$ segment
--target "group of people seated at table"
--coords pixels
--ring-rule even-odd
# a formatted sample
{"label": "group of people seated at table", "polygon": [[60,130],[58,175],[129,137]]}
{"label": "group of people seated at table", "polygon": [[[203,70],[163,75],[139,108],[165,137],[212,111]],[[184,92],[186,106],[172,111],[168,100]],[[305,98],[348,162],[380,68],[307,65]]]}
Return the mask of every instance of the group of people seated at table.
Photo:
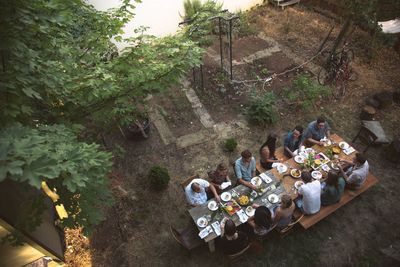
{"label": "group of people seated at table", "polygon": [[[365,156],[357,152],[352,162],[340,159],[338,165],[339,171],[329,170],[326,181],[321,184],[319,180],[313,180],[310,171],[306,170],[302,171],[301,178],[304,183],[298,189],[298,197],[294,200],[287,194],[282,195],[280,205],[271,211],[267,207],[254,204],[255,212],[254,216],[249,218],[248,223],[256,236],[263,236],[267,234],[273,229],[281,230],[288,226],[292,219],[293,213],[296,207],[300,209],[302,213],[311,215],[317,213],[321,207],[334,204],[340,201],[345,188],[353,190],[360,188],[366,180],[369,170],[369,165]],[[221,186],[226,183],[232,184],[226,164],[220,163],[214,171],[208,173],[209,181],[200,178],[192,180],[185,188],[185,193],[188,202],[192,207],[205,204],[209,199],[214,197],[216,201],[220,202],[219,194],[228,188]],[[304,134],[302,126],[296,126],[286,137],[284,143],[284,153],[289,157],[294,156],[302,145],[323,145],[322,139],[330,136],[330,129],[328,123],[321,117],[309,124]],[[221,225],[223,230],[222,239],[224,250],[227,254],[232,254],[240,251],[248,245],[248,238],[246,234],[237,230],[232,220],[225,218]],[[251,179],[256,176],[256,161],[252,154],[249,150],[244,150],[239,158],[235,161],[234,168],[238,184],[241,184],[253,190],[257,190],[256,186],[251,183]],[[260,149],[260,164],[266,169],[272,169],[272,164],[279,161],[275,156],[275,151],[277,139],[277,135],[271,133]]]}
{"label": "group of people seated at table", "polygon": [[339,171],[329,170],[326,182],[321,184],[319,180],[312,181],[311,173],[308,171],[303,171],[301,174],[301,178],[304,183],[298,190],[299,197],[296,201],[296,204],[304,214],[314,214],[318,212],[322,206],[332,205],[340,201],[346,187],[351,190],[359,189],[363,185],[367,178],[369,170],[369,164],[365,156],[361,153],[356,153],[352,162],[340,159],[338,166]]}

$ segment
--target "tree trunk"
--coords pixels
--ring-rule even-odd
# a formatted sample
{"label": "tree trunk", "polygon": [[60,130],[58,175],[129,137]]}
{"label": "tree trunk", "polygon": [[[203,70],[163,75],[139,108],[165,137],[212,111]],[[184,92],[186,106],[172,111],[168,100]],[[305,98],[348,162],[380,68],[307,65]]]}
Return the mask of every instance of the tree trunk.
{"label": "tree trunk", "polygon": [[347,17],[345,22],[340,31],[335,41],[332,49],[330,55],[327,60],[326,65],[330,64],[329,63],[330,58],[335,54],[338,47],[342,42],[344,38],[350,29],[353,24],[353,23],[350,17]]}

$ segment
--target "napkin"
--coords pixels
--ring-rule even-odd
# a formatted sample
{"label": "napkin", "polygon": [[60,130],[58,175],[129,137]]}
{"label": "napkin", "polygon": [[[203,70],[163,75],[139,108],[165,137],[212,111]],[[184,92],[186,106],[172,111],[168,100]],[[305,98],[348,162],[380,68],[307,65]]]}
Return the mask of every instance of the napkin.
{"label": "napkin", "polygon": [[212,226],[214,231],[217,236],[220,236],[221,234],[221,227],[219,221],[216,221],[210,225]]}
{"label": "napkin", "polygon": [[275,161],[272,165],[273,168],[277,168],[280,164],[281,163],[277,163]]}
{"label": "napkin", "polygon": [[207,226],[206,228],[199,232],[199,236],[202,240],[203,239],[211,233],[214,231],[212,230],[211,226]]}
{"label": "napkin", "polygon": [[342,151],[347,155],[351,154],[351,153],[355,152],[355,149],[354,148],[350,146],[351,147],[349,147],[346,149]]}
{"label": "napkin", "polygon": [[238,216],[240,221],[243,223],[247,222],[248,218],[249,218],[245,213],[243,209],[240,210],[236,212],[238,213],[236,213]]}
{"label": "napkin", "polygon": [[268,184],[268,183],[272,182],[272,180],[269,176],[264,173],[260,174],[259,176],[264,182]]}
{"label": "napkin", "polygon": [[231,182],[225,182],[221,184],[220,187],[222,190],[223,190],[231,185]]}

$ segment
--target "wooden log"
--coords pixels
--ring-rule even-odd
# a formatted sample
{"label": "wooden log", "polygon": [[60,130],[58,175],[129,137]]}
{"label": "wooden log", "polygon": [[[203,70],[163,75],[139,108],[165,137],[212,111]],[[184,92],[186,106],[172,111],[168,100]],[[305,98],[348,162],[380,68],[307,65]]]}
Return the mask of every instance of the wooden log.
{"label": "wooden log", "polygon": [[384,92],[377,93],[374,97],[379,103],[379,109],[383,109],[389,107],[393,102],[393,97],[391,92],[384,91]]}
{"label": "wooden log", "polygon": [[376,109],[373,107],[367,105],[367,106],[364,107],[361,112],[360,117],[361,120],[367,120],[367,121],[375,119],[374,118],[376,113]]}

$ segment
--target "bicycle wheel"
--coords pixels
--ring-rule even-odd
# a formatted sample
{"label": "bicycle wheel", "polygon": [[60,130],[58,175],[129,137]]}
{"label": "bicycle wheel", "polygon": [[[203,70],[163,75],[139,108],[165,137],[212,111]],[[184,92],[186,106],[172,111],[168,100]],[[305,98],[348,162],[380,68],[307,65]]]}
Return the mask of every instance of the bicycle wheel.
{"label": "bicycle wheel", "polygon": [[335,74],[334,73],[332,70],[327,70],[323,67],[322,66],[318,73],[317,79],[320,85],[326,85],[331,84]]}
{"label": "bicycle wheel", "polygon": [[333,97],[337,100],[341,100],[344,97],[346,89],[346,82],[343,76],[343,72],[341,69],[336,76],[334,80],[332,85],[334,86],[332,89],[332,93]]}

